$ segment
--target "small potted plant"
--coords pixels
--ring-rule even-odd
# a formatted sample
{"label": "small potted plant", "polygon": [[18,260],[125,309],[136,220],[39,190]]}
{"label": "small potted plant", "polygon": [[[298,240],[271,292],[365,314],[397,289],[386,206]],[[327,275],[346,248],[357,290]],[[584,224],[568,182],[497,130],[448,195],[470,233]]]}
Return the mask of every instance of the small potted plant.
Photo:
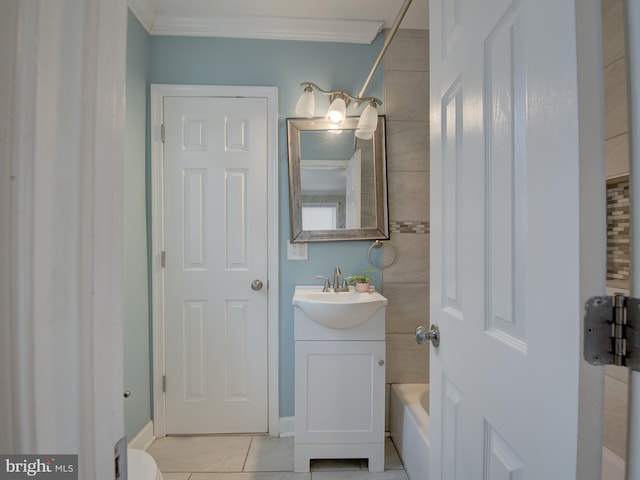
{"label": "small potted plant", "polygon": [[361,292],[369,292],[371,284],[374,280],[374,277],[367,275],[375,271],[372,269],[364,269],[361,274],[357,274],[349,276],[349,282],[355,285],[356,291]]}

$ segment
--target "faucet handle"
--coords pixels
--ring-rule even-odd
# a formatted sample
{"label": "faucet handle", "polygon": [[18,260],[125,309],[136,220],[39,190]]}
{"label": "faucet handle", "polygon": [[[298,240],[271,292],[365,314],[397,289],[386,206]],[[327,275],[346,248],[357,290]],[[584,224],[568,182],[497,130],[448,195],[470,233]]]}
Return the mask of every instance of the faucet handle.
{"label": "faucet handle", "polygon": [[316,275],[315,278],[324,280],[323,290],[321,291],[326,292],[328,292],[331,287],[331,285],[328,277],[327,277],[320,275]]}

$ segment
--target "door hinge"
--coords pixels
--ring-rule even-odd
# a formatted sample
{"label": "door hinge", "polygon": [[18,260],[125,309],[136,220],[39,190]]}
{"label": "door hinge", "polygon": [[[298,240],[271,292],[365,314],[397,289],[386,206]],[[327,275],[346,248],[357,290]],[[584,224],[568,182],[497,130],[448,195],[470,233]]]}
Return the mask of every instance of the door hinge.
{"label": "door hinge", "polygon": [[162,380],[162,390],[164,394],[166,391],[166,375],[163,375]]}
{"label": "door hinge", "polygon": [[161,140],[164,144],[165,140],[165,126],[163,123],[161,126]]}
{"label": "door hinge", "polygon": [[161,264],[162,268],[165,268],[166,264],[166,255],[165,251],[162,251],[161,254]]}
{"label": "door hinge", "polygon": [[584,357],[587,362],[593,365],[612,365],[625,366],[640,372],[640,299],[625,296],[621,294],[616,294],[612,296],[599,296],[590,298],[585,305],[584,326]]}

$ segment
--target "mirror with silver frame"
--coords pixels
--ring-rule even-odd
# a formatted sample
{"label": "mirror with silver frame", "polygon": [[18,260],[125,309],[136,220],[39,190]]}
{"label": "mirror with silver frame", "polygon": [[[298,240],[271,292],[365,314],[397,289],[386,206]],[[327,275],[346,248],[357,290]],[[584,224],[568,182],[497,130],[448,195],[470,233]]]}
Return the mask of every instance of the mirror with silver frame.
{"label": "mirror with silver frame", "polygon": [[380,240],[389,238],[387,192],[385,132],[385,116],[378,117],[378,125],[371,139],[365,141],[355,136],[358,117],[347,117],[339,129],[325,118],[296,118],[287,120],[289,164],[289,179],[291,234],[291,242],[315,242],[349,240]]}

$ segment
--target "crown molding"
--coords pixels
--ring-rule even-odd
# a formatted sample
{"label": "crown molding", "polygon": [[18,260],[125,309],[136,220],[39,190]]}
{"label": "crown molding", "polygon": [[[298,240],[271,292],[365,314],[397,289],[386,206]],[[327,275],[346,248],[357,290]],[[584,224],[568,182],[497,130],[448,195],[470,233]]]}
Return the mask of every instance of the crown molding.
{"label": "crown molding", "polygon": [[[156,15],[152,22],[152,27],[147,29],[151,35],[163,35],[260,39],[288,40],[349,43],[370,44],[381,30],[384,22],[380,21],[333,19],[322,19],[279,17],[238,16],[194,17],[183,17]],[[141,2],[145,0],[129,0],[130,6],[132,2]]]}
{"label": "crown molding", "polygon": [[148,33],[151,33],[154,22],[155,16],[155,9],[149,4],[148,0],[127,0],[128,7],[134,15],[140,22],[145,29],[146,29]]}

